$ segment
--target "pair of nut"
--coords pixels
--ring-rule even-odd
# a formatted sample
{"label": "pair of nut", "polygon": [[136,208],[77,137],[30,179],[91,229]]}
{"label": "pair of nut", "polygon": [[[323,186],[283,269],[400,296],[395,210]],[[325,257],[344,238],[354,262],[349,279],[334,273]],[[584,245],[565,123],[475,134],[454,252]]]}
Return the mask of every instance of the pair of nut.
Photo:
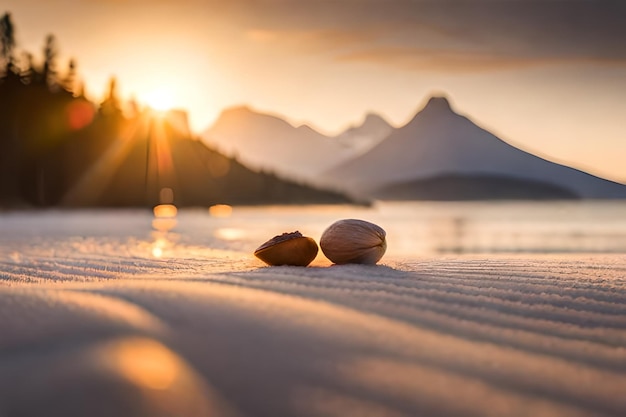
{"label": "pair of nut", "polygon": [[[335,222],[324,231],[320,240],[320,246],[325,256],[335,264],[346,264],[350,263],[367,264],[376,264],[382,257],[386,250],[386,233],[381,227],[366,221],[354,219],[346,219]],[[303,236],[300,232],[284,233],[271,239],[263,244],[253,254],[269,265],[275,266],[280,265],[307,266],[316,256],[318,252],[318,246],[312,238]]]}

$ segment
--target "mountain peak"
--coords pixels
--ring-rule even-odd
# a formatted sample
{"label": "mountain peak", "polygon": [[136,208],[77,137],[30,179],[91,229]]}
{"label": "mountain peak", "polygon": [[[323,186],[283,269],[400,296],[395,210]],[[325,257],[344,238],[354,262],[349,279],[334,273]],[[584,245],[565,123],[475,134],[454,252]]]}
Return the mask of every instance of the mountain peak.
{"label": "mountain peak", "polygon": [[376,128],[386,128],[390,127],[389,123],[381,116],[372,112],[368,112],[363,121],[359,127],[368,129]]}
{"label": "mountain peak", "polygon": [[453,111],[451,107],[450,103],[448,99],[445,95],[432,95],[428,101],[423,110],[444,111]]}
{"label": "mountain peak", "polygon": [[437,94],[431,96],[421,110],[417,111],[412,120],[406,125],[417,123],[421,123],[420,120],[425,119],[433,121],[447,119],[452,116],[457,116],[457,113],[453,110],[447,97],[443,94]]}
{"label": "mountain peak", "polygon": [[367,112],[364,119],[364,123],[366,123],[369,121],[377,121],[384,120],[384,118],[378,114],[373,112]]}
{"label": "mountain peak", "polygon": [[230,107],[222,110],[222,114],[225,115],[240,115],[251,114],[256,113],[252,108],[246,105],[235,105],[237,106]]}

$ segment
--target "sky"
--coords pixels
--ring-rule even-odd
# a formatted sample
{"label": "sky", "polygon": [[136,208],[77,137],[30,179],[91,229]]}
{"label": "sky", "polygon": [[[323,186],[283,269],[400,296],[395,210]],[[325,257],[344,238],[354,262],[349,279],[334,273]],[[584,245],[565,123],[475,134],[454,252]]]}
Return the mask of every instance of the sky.
{"label": "sky", "polygon": [[100,0],[3,0],[1,12],[12,12],[19,48],[40,54],[46,34],[56,35],[61,55],[60,70],[71,56],[76,59],[89,96],[99,101],[111,76],[117,77],[122,96],[155,106],[188,108],[192,127],[197,133],[208,127],[225,107],[246,104],[260,111],[279,114],[295,125],[306,123],[326,134],[334,134],[362,120],[367,112],[377,112],[398,128],[411,119],[431,94],[446,94],[454,109],[510,143],[537,154],[626,184],[626,2],[605,0]]}

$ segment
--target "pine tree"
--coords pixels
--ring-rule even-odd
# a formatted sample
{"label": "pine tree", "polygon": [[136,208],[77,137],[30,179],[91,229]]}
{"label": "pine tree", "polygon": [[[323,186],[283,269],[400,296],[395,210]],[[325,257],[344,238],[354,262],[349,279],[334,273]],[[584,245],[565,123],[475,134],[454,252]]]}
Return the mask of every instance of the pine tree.
{"label": "pine tree", "polygon": [[15,36],[15,32],[10,13],[6,12],[0,19],[0,42],[1,44],[0,55],[5,64],[5,75],[14,71],[14,50],[16,45]]}
{"label": "pine tree", "polygon": [[58,54],[58,50],[56,42],[56,38],[51,34],[46,37],[44,50],[43,80],[46,84],[46,85],[52,89],[58,88],[56,66],[56,61]]}
{"label": "pine tree", "polygon": [[107,94],[105,98],[102,102],[99,110],[101,114],[106,117],[120,117],[122,113],[120,102],[117,91],[117,81],[115,77],[111,77]]}
{"label": "pine tree", "polygon": [[73,58],[69,60],[67,72],[63,81],[63,88],[67,91],[71,93],[75,93],[76,73],[76,62]]}

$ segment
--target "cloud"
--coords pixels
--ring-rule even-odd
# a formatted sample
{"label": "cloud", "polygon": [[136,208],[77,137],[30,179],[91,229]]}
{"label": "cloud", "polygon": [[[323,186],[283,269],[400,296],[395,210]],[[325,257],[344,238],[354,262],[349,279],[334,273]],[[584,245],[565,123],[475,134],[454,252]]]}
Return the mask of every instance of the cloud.
{"label": "cloud", "polygon": [[572,64],[617,65],[626,66],[626,60],[603,58],[594,58],[574,56],[568,57],[542,57],[510,55],[462,50],[450,50],[398,47],[379,47],[338,55],[335,59],[340,62],[364,62],[393,67],[399,69],[414,71],[447,72],[478,72],[494,70],[504,70],[547,65]]}
{"label": "cloud", "polygon": [[[502,69],[511,67],[557,63],[575,63],[620,64],[626,62],[626,3],[622,0],[289,0],[120,0],[89,0],[70,7],[71,0],[50,0],[45,4],[57,10],[79,10],[82,16],[115,16],[106,27],[116,27],[115,23],[140,17],[145,21],[154,20],[156,27],[163,31],[173,28],[178,31],[178,26],[170,23],[184,21],[197,32],[206,34],[208,41],[219,39],[219,43],[246,50],[238,41],[243,40],[254,47],[273,48],[279,53],[294,55],[309,54],[343,62],[367,62],[413,70],[433,69],[446,71]],[[40,11],[42,0],[10,0],[40,15],[39,20],[46,18]]]}
{"label": "cloud", "polygon": [[502,69],[511,67],[559,63],[626,64],[626,2],[607,0],[586,1],[582,0],[430,0],[361,0],[297,2],[293,0],[248,0],[246,23],[250,25],[249,34],[251,40],[299,50],[302,53],[325,53],[340,61],[364,61],[413,69],[470,70]]}
{"label": "cloud", "polygon": [[341,29],[251,29],[246,32],[247,38],[255,43],[277,46],[290,49],[293,51],[320,52],[327,52],[333,50],[340,50],[349,47],[365,47],[375,41],[379,35],[376,31],[343,30]]}
{"label": "cloud", "polygon": [[368,62],[408,70],[424,71],[471,72],[495,69],[508,69],[536,65],[536,60],[511,56],[498,56],[494,54],[461,50],[449,50],[402,47],[379,47],[341,55],[336,58],[339,62]]}

